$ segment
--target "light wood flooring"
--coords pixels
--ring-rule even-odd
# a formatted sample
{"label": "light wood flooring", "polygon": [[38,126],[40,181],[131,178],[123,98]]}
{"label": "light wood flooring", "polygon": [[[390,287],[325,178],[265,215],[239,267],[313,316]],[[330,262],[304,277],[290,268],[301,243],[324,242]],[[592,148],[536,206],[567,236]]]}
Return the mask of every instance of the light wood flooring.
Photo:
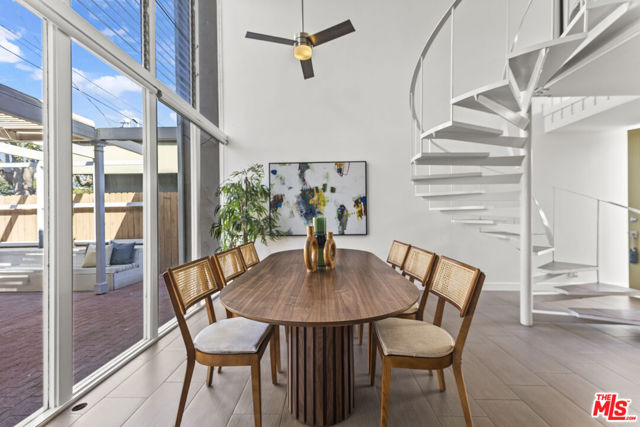
{"label": "light wood flooring", "polygon": [[[589,416],[595,392],[618,392],[622,397],[632,399],[632,413],[640,415],[640,327],[636,326],[591,323],[568,317],[537,316],[535,327],[523,327],[518,324],[518,294],[514,292],[483,292],[463,356],[463,367],[476,426],[584,426],[606,424]],[[175,330],[92,391],[78,402],[88,402],[87,407],[77,412],[67,410],[51,422],[50,426],[173,426],[185,368],[185,346]],[[397,369],[392,371],[390,410],[390,426],[464,426],[464,421],[451,368],[445,370],[447,391],[438,392],[437,377],[424,372]],[[253,426],[249,367],[225,367],[222,373],[214,375],[213,388],[205,387],[206,368],[196,365],[182,426]],[[368,386],[367,369],[367,337],[362,346],[355,344],[356,406],[353,415],[340,425],[373,426],[379,424],[380,381],[379,371],[375,387]],[[280,374],[278,386],[271,385],[268,350],[262,361],[262,406],[264,426],[290,426],[299,424],[288,412],[286,401],[286,373]],[[445,311],[445,327],[455,336],[460,321],[454,310]],[[206,316],[203,311],[190,320],[192,332],[206,325]],[[435,303],[432,298],[429,303],[427,319],[431,319]],[[216,300],[217,316],[224,318],[224,310]],[[282,335],[283,369],[286,343]],[[548,301],[562,298],[548,295]]]}

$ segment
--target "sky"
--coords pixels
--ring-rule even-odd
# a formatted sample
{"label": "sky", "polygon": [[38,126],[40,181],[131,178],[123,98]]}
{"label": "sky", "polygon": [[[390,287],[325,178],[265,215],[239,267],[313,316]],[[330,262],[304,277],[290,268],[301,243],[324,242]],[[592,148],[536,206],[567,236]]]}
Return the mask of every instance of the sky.
{"label": "sky", "polygon": [[[141,87],[103,62],[90,52],[74,41],[72,45],[72,107],[73,113],[93,121],[96,127],[134,127],[142,125],[142,94]],[[13,0],[0,0],[0,83],[42,100],[42,20]],[[136,60],[140,62],[140,45],[139,0],[72,0],[72,8]],[[156,0],[158,18],[158,78],[170,87],[175,89],[175,65],[173,0]],[[158,126],[176,126],[176,112],[159,103],[158,110]]]}

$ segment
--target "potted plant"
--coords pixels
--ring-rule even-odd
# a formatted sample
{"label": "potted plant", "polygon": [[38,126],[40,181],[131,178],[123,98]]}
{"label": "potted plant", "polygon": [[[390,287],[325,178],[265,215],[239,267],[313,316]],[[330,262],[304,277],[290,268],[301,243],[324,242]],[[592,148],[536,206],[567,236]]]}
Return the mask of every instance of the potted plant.
{"label": "potted plant", "polygon": [[221,203],[215,208],[216,221],[211,225],[210,234],[219,241],[222,251],[242,244],[259,240],[264,244],[269,240],[276,240],[284,234],[277,227],[279,214],[275,212],[269,213],[268,205],[269,199],[269,188],[263,184],[264,174],[263,164],[255,164],[246,169],[234,172],[220,185],[216,193]]}

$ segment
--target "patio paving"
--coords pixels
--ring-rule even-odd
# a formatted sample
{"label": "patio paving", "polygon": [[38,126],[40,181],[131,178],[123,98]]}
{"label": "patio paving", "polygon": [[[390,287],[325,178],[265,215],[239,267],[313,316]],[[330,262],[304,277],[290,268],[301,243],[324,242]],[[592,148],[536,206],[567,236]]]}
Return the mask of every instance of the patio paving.
{"label": "patio paving", "polygon": [[[12,426],[42,406],[42,292],[2,292],[0,296],[0,377],[0,426]],[[143,338],[143,288],[141,282],[103,295],[96,295],[91,292],[74,292],[73,298],[74,310],[74,382],[76,383]],[[163,282],[159,288],[159,323],[163,324],[174,316],[170,301]]]}

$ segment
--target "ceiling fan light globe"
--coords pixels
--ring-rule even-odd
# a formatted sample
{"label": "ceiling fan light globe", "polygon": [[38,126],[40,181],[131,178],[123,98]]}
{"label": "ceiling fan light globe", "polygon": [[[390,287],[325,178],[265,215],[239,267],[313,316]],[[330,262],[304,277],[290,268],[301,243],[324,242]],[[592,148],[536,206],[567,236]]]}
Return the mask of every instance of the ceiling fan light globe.
{"label": "ceiling fan light globe", "polygon": [[308,45],[304,44],[301,44],[294,47],[294,51],[293,53],[295,58],[299,60],[304,61],[311,59],[312,55],[312,48]]}

